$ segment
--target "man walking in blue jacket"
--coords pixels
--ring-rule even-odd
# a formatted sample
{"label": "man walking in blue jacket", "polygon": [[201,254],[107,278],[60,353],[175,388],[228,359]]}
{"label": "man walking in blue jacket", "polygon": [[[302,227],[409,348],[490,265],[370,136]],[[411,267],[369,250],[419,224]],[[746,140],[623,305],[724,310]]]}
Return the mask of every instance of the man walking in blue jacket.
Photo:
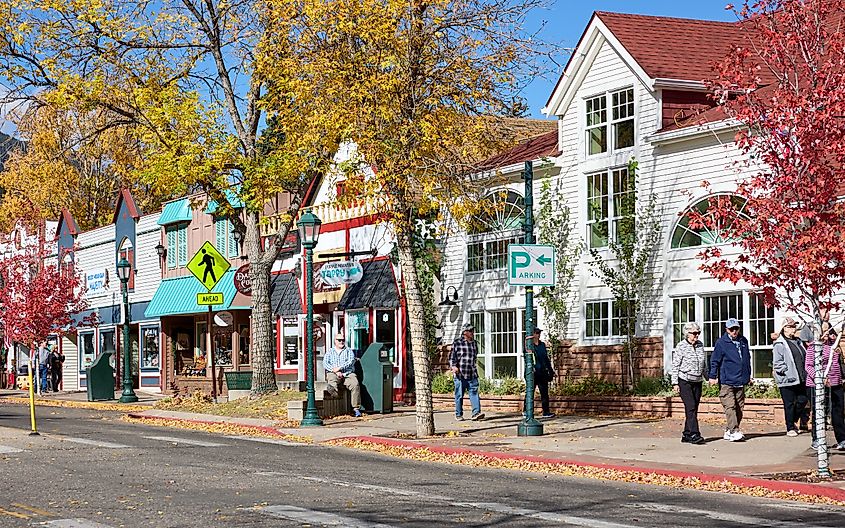
{"label": "man walking in blue jacket", "polygon": [[726,324],[726,331],[717,342],[712,353],[708,378],[711,385],[720,384],[720,400],[724,408],[726,419],[726,428],[723,438],[729,441],[736,441],[743,440],[744,436],[740,429],[745,398],[745,386],[750,382],[751,372],[751,365],[749,344],[746,338],[740,335],[740,324],[736,318],[729,318]]}

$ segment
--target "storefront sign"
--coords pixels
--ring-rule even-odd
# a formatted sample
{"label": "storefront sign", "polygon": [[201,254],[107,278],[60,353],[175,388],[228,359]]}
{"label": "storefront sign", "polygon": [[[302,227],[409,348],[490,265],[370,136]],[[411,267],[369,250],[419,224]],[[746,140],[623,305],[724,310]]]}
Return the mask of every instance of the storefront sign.
{"label": "storefront sign", "polygon": [[339,262],[330,262],[323,265],[319,271],[322,281],[326,284],[336,286],[356,283],[360,281],[363,275],[363,271],[359,262],[355,261],[341,261]]}
{"label": "storefront sign", "polygon": [[249,297],[251,294],[251,282],[249,274],[249,264],[245,264],[236,270],[234,277],[234,284],[238,292]]}
{"label": "storefront sign", "polygon": [[223,311],[214,315],[214,325],[221,327],[227,327],[231,325],[233,320],[233,317],[231,313],[227,311]]}
{"label": "storefront sign", "polygon": [[88,295],[94,295],[105,292],[108,288],[109,282],[109,276],[107,268],[86,273],[86,284]]}

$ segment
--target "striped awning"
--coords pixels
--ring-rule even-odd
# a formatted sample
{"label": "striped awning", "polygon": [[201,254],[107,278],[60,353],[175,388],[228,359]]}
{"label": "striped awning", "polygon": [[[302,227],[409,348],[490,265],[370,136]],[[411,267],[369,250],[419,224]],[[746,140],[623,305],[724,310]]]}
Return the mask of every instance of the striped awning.
{"label": "striped awning", "polygon": [[[209,307],[197,305],[197,294],[207,292],[204,286],[193,276],[186,276],[163,280],[153,297],[144,315],[148,318],[176,315],[182,315],[206,312]],[[238,309],[249,309],[251,306],[232,306],[236,293],[234,282],[234,269],[225,273],[212,292],[223,293],[224,304],[214,306],[215,311]]]}
{"label": "striped awning", "polygon": [[192,220],[192,211],[190,201],[186,198],[165,204],[157,224],[163,226],[181,222],[188,222]]}

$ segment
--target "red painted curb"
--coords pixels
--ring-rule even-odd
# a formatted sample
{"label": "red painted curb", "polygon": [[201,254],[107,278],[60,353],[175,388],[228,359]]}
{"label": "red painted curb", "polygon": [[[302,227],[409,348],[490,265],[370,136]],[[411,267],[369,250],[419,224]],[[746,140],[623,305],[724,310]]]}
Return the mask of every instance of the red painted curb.
{"label": "red painted curb", "polygon": [[235,425],[242,428],[252,429],[265,432],[280,437],[287,437],[292,436],[281,432],[277,429],[269,426],[263,426],[243,424],[235,422],[204,420],[199,420],[171,417],[146,416],[134,413],[127,413],[127,416],[137,419],[147,419],[186,422],[199,424],[216,425]]}
{"label": "red painted curb", "polygon": [[369,436],[350,436],[336,439],[337,440],[355,440],[396,447],[403,447],[416,449],[423,448],[436,453],[451,454],[477,455],[496,459],[528,461],[558,465],[567,465],[579,467],[606,469],[645,474],[651,474],[684,478],[696,478],[705,482],[721,482],[726,481],[732,484],[748,487],[760,487],[773,491],[789,491],[809,495],[825,497],[845,502],[845,489],[835,488],[816,484],[762,479],[688,471],[637,467],[598,463],[591,463],[568,459],[559,459],[528,455],[523,455],[430,445],[417,442]]}

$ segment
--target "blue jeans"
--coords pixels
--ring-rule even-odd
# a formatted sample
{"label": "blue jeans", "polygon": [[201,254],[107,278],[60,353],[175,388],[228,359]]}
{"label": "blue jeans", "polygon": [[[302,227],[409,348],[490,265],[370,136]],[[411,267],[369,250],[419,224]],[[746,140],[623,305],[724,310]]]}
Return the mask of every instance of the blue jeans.
{"label": "blue jeans", "polygon": [[46,365],[39,365],[39,375],[41,387],[41,393],[47,392],[48,381],[48,369]]}
{"label": "blue jeans", "polygon": [[463,415],[463,408],[462,406],[464,393],[468,391],[469,395],[469,399],[472,407],[472,416],[479,415],[481,411],[480,400],[478,393],[479,382],[478,378],[466,379],[455,377],[454,381],[455,389],[455,414],[459,417]]}

